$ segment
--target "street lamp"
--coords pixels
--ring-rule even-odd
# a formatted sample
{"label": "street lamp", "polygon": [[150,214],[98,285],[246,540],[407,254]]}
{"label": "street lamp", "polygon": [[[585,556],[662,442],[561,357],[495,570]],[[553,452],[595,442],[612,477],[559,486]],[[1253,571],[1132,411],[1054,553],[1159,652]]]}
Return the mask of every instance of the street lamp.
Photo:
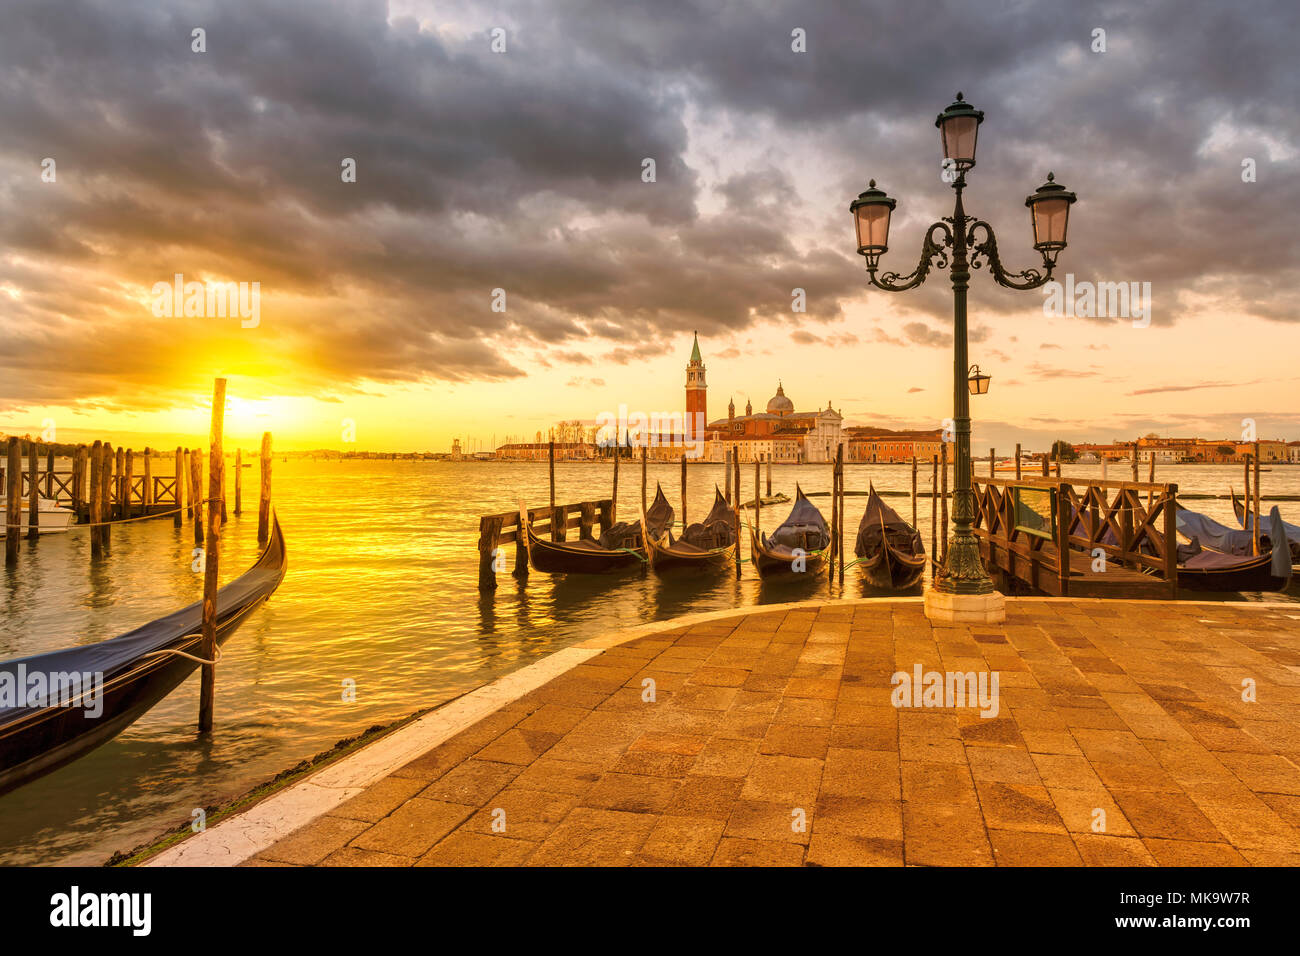
{"label": "street lamp", "polygon": [[897,203],[874,183],[849,206],[857,227],[858,252],[865,257],[870,284],[885,291],[902,292],[922,285],[932,267],[950,272],[954,301],[954,421],[956,442],[954,504],[954,529],[944,564],[936,576],[934,588],[940,595],[976,597],[991,596],[987,602],[969,602],[959,610],[956,601],[947,601],[946,611],[987,609],[991,619],[1002,619],[1001,603],[993,605],[994,586],[984,568],[973,529],[974,510],[971,489],[969,394],[987,393],[989,377],[968,365],[967,294],[970,271],[987,265],[994,280],[1004,287],[1022,290],[1038,289],[1051,279],[1058,255],[1066,246],[1069,207],[1078,198],[1055,182],[1053,176],[1025,201],[1030,210],[1035,249],[1042,255],[1043,268],[1009,274],[1002,266],[992,225],[966,215],[962,199],[967,171],[974,167],[978,129],[985,116],[957,94],[957,100],[936,117],[944,153],[943,177],[956,191],[954,214],[930,225],[925,231],[920,261],[915,271],[905,276],[890,271],[878,275],[880,258],[887,250],[890,219]]}

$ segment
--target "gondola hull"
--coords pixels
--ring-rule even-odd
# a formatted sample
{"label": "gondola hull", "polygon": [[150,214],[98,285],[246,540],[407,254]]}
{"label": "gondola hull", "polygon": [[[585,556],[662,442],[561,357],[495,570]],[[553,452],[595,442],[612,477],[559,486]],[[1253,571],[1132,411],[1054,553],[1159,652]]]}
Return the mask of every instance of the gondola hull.
{"label": "gondola hull", "polygon": [[689,550],[679,543],[669,544],[664,538],[657,542],[649,538],[648,543],[648,554],[651,567],[657,572],[673,570],[690,569],[709,571],[718,570],[726,567],[734,562],[736,547],[734,543],[724,548],[705,550]]}
{"label": "gondola hull", "polygon": [[858,565],[864,578],[874,587],[884,590],[903,590],[915,586],[923,576],[927,560],[919,533],[884,503],[872,487],[869,491],[867,506],[859,526],[855,550]]}
{"label": "gondola hull", "polygon": [[1178,587],[1185,590],[1223,592],[1274,592],[1286,590],[1290,579],[1276,576],[1273,572],[1271,554],[1256,555],[1227,567],[1201,567],[1180,565],[1178,569]]}
{"label": "gondola hull", "polygon": [[[201,665],[196,661],[170,652],[143,656],[103,677],[102,689],[92,715],[86,706],[50,706],[12,709],[4,712],[7,719],[0,723],[0,793],[4,793],[80,757],[116,736],[178,687]],[[216,635],[218,647],[224,644],[246,618],[270,596],[282,581],[285,567],[283,537],[277,521],[273,523],[271,541],[251,573],[260,569],[265,582],[258,591],[235,605],[223,607],[219,596]],[[181,634],[165,645],[166,649],[201,657],[201,603],[197,603],[163,620],[174,621]],[[40,671],[42,659],[54,655],[40,655],[3,664],[11,677],[20,672],[30,674]],[[278,572],[267,576],[266,569]]]}
{"label": "gondola hull", "polygon": [[643,567],[646,560],[645,549],[610,550],[603,548],[593,542],[550,542],[536,535],[530,525],[527,530],[529,562],[534,570],[547,573],[607,574]]}
{"label": "gondola hull", "polygon": [[829,548],[806,553],[802,558],[802,570],[796,571],[794,565],[794,555],[776,553],[764,547],[757,532],[751,529],[751,550],[754,566],[760,576],[764,578],[786,576],[798,577],[806,575],[815,576],[825,571],[830,552]]}
{"label": "gondola hull", "polygon": [[670,533],[656,533],[648,528],[645,512],[641,512],[642,532],[650,565],[656,572],[688,570],[707,572],[719,570],[735,562],[737,541],[735,512],[727,505],[720,491],[715,488],[715,502],[708,516],[698,525],[693,525],[683,531],[683,538],[696,535],[696,540],[708,545],[723,537],[725,544],[709,547],[693,544],[685,540],[674,541]]}
{"label": "gondola hull", "polygon": [[864,578],[874,587],[884,590],[903,590],[915,586],[924,573],[926,559],[925,555],[904,555],[885,544],[871,556],[859,557],[858,564]]}

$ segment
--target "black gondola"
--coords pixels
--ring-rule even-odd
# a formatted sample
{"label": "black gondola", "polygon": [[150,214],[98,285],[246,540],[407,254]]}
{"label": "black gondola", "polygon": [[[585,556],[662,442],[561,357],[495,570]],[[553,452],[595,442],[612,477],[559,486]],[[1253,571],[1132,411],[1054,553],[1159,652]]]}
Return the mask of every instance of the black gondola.
{"label": "black gondola", "polygon": [[[1271,551],[1256,555],[1236,555],[1202,547],[1199,538],[1193,536],[1189,545],[1178,544],[1178,588],[1200,591],[1231,592],[1235,591],[1272,592],[1286,590],[1291,574],[1291,558],[1286,538],[1280,538],[1272,542]],[[1275,505],[1270,517],[1277,525],[1281,523],[1279,510]]]}
{"label": "black gondola", "polygon": [[[1272,541],[1274,529],[1280,527],[1287,541],[1290,554],[1290,559],[1293,565],[1300,564],[1300,526],[1295,525],[1281,520],[1279,513],[1276,523],[1272,515],[1260,518],[1260,528],[1261,536],[1266,536]],[[1252,530],[1252,516],[1239,500],[1231,487],[1230,492],[1235,515],[1242,527],[1248,531]],[[1274,511],[1280,511],[1274,506]]]}
{"label": "black gondola", "polygon": [[751,526],[751,551],[755,568],[762,577],[784,574],[817,574],[824,569],[830,554],[831,537],[825,518],[796,485],[795,502],[788,517],[769,535],[763,535]]}
{"label": "black gondola", "polygon": [[[170,693],[199,666],[203,602],[198,602],[108,641],[0,662],[0,793],[6,792],[73,760],[113,738]],[[269,542],[250,569],[217,591],[217,646],[222,645],[250,613],[274,592],[286,573],[285,544],[278,520],[273,519]]]}
{"label": "black gondola", "polygon": [[892,590],[901,590],[914,586],[924,573],[926,558],[920,534],[883,501],[870,485],[867,506],[860,523],[855,549],[858,564],[869,583],[878,588]]}
{"label": "black gondola", "polygon": [[[600,574],[644,566],[647,559],[641,522],[618,522],[603,532],[598,540],[550,541],[538,536],[533,530],[527,508],[520,502],[520,525],[524,532],[529,563],[536,570],[548,573]],[[659,486],[648,512],[650,528],[657,534],[663,534],[672,527],[676,515]]]}
{"label": "black gondola", "polygon": [[[715,503],[705,519],[686,528],[679,540],[669,531],[657,535],[647,531],[643,532],[650,564],[657,572],[673,568],[691,568],[699,570],[719,569],[734,561],[737,542],[735,514],[715,485]],[[648,527],[646,513],[642,513],[643,526]]]}

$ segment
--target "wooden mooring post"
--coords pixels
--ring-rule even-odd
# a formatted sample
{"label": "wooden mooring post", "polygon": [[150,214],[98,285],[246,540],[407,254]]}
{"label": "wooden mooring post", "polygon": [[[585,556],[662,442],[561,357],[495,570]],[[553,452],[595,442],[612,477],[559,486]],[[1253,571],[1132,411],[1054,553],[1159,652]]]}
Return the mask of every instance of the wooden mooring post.
{"label": "wooden mooring post", "polygon": [[724,496],[727,503],[732,505],[732,499],[731,450],[728,448],[725,453],[724,466],[724,477],[725,487]]}
{"label": "wooden mooring post", "polygon": [[46,452],[45,491],[45,497],[52,499],[56,498],[55,491],[54,473],[55,467],[55,456],[53,446],[48,446]]}
{"label": "wooden mooring post", "polygon": [[773,453],[768,453],[766,457],[766,496],[772,497],[772,465]]}
{"label": "wooden mooring post", "polygon": [[102,531],[100,524],[103,519],[100,491],[100,484],[102,480],[103,456],[102,442],[96,439],[90,453],[88,492],[87,498],[90,527],[91,554],[92,561],[100,559],[102,555]]}
{"label": "wooden mooring post", "polygon": [[[1253,530],[1253,538],[1256,554],[1260,554],[1260,533],[1259,529],[1261,514],[1260,474],[1260,446],[1257,440],[1253,445],[1253,486],[1254,518],[1252,524]],[[1286,534],[1282,529],[1274,529],[1275,534]]]}
{"label": "wooden mooring post", "polygon": [[12,436],[8,441],[6,471],[6,512],[5,516],[6,530],[5,549],[7,566],[16,563],[18,556],[21,513],[21,440]]}
{"label": "wooden mooring post", "polygon": [[1021,444],[1017,443],[1015,447],[1015,472],[1016,480],[1018,481],[1022,479],[1021,453]]}
{"label": "wooden mooring post", "polygon": [[688,525],[687,516],[687,458],[684,452],[681,457],[680,469],[681,473],[680,479],[681,489],[681,513],[682,527],[684,532]]}
{"label": "wooden mooring post", "polygon": [[[836,465],[836,470],[838,474],[838,485],[840,497],[839,510],[838,557],[838,569],[839,583],[843,586],[845,569],[845,559],[844,555],[845,541],[844,527],[845,523],[844,476],[843,466],[844,446],[842,442],[837,446]],[[915,486],[915,459],[914,461],[913,481]]]}
{"label": "wooden mooring post", "polygon": [[913,528],[917,527],[918,470],[917,457],[913,453],[911,465],[912,524]]}
{"label": "wooden mooring post", "polygon": [[234,506],[234,515],[239,516],[242,512],[242,449],[237,448],[235,457]]}
{"label": "wooden mooring post", "polygon": [[226,378],[216,378],[214,387],[210,432],[208,497],[209,501],[204,542],[204,584],[202,604],[202,626],[199,656],[205,661],[201,666],[200,702],[198,731],[202,734],[212,730],[215,689],[215,661],[217,650],[216,634],[220,549],[222,526],[224,457],[223,446],[223,426],[226,386]]}
{"label": "wooden mooring post", "polygon": [[183,449],[179,446],[175,449],[174,466],[175,510],[173,517],[173,528],[180,529],[183,525],[185,516],[186,498],[184,491],[184,480]]}
{"label": "wooden mooring post", "polygon": [[990,447],[989,458],[989,477],[991,478],[996,477],[996,453],[994,448]]}
{"label": "wooden mooring post", "polygon": [[643,514],[647,506],[647,448],[643,445],[641,449],[641,510]]}
{"label": "wooden mooring post", "polygon": [[133,450],[127,449],[124,456],[123,479],[121,483],[122,497],[120,508],[121,517],[126,520],[132,517],[131,495],[134,467],[134,455]]}
{"label": "wooden mooring post", "polygon": [[932,456],[932,483],[931,496],[932,502],[931,527],[931,538],[930,561],[932,569],[937,566],[938,553],[937,548],[938,520],[938,486],[939,456]]}
{"label": "wooden mooring post", "polygon": [[192,512],[193,518],[194,542],[196,547],[202,547],[203,541],[203,516],[206,508],[211,509],[212,502],[207,499],[213,496],[205,496],[203,492],[203,469],[202,454],[200,448],[191,449],[190,466],[191,487],[194,491],[194,496]]}
{"label": "wooden mooring post", "polygon": [[119,519],[126,517],[126,510],[127,490],[124,477],[126,472],[126,449],[120,446],[116,449],[116,466],[115,479],[113,487],[114,497],[114,503],[113,514],[114,518]]}
{"label": "wooden mooring post", "polygon": [[39,480],[38,476],[39,462],[39,449],[37,443],[28,441],[28,483],[29,487],[28,496],[28,505],[29,509],[27,537],[29,541],[35,542],[39,540]]}
{"label": "wooden mooring post", "polygon": [[102,447],[103,460],[101,464],[99,494],[101,502],[100,509],[101,524],[100,529],[102,554],[106,556],[111,553],[111,523],[113,512],[112,494],[113,490],[113,466],[116,459],[112,445],[105,441]]}
{"label": "wooden mooring post", "polygon": [[155,495],[152,471],[152,463],[153,453],[151,447],[146,447],[144,453],[144,463],[143,467],[144,485],[142,496],[145,514],[149,514],[152,507],[155,503]]}
{"label": "wooden mooring post", "polygon": [[619,476],[619,449],[615,447],[615,452],[613,466],[612,489],[611,503],[609,517],[609,523],[605,524],[602,518],[602,532],[612,526],[617,519],[618,486]]}
{"label": "wooden mooring post", "polygon": [[738,448],[732,450],[731,461],[731,470],[733,477],[734,497],[733,508],[737,540],[734,558],[736,577],[741,577],[740,518],[741,493],[740,484],[741,475],[739,461]]}
{"label": "wooden mooring post", "polygon": [[761,540],[761,494],[760,490],[761,482],[761,462],[756,455],[754,461],[754,487],[755,491],[754,510],[754,526],[755,532]]}
{"label": "wooden mooring post", "polygon": [[263,433],[260,452],[260,475],[258,541],[259,545],[265,545],[269,539],[272,484],[272,433],[268,431]]}
{"label": "wooden mooring post", "polygon": [[941,550],[940,561],[941,565],[946,564],[946,559],[948,543],[948,491],[947,468],[947,443],[941,443],[940,464],[941,498],[941,515],[940,542]]}
{"label": "wooden mooring post", "polygon": [[839,469],[836,460],[832,458],[832,485],[831,494],[832,504],[831,529],[830,557],[828,563],[828,583],[833,584],[835,577],[835,567],[839,530],[839,507],[840,503],[839,486]]}

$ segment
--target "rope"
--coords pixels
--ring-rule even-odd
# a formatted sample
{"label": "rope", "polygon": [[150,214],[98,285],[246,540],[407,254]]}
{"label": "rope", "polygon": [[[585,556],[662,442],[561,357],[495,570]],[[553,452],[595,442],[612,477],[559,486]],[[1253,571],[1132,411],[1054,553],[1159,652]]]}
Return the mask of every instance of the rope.
{"label": "rope", "polygon": [[[110,526],[165,517],[190,510],[190,505],[163,512],[127,518],[96,522],[89,522],[73,525],[67,530],[76,530],[106,526]],[[207,498],[190,504],[214,504],[224,499],[218,498]],[[18,526],[20,530],[30,526],[21,522]]]}
{"label": "rope", "polygon": [[[166,648],[143,654],[141,659],[163,655],[174,655],[188,659],[204,665],[214,665],[220,662],[223,656],[221,647],[217,645],[215,659],[209,660],[176,649]],[[201,637],[201,632],[194,632],[183,636],[181,640],[192,637]]]}

